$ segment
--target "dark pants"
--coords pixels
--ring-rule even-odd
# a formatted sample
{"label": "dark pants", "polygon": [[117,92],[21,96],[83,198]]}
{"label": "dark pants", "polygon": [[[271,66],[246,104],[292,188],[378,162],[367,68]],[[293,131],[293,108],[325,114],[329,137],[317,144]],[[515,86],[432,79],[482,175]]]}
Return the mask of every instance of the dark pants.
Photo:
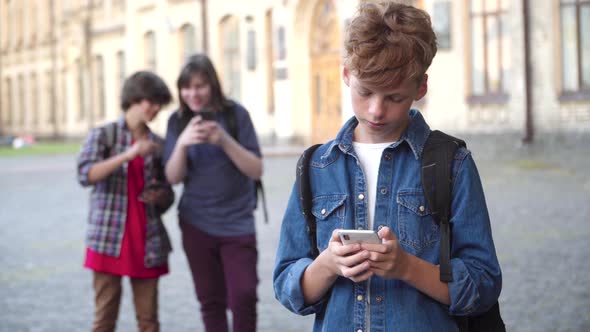
{"label": "dark pants", "polygon": [[231,310],[233,321],[233,332],[256,331],[256,324],[257,314],[256,310],[257,294],[256,289],[258,281],[257,272],[257,258],[256,239],[255,235],[224,237],[211,236],[186,223],[180,222],[183,246],[191,270],[197,296],[200,303],[202,316],[206,331],[211,332],[228,332],[228,324],[226,314],[227,307]]}

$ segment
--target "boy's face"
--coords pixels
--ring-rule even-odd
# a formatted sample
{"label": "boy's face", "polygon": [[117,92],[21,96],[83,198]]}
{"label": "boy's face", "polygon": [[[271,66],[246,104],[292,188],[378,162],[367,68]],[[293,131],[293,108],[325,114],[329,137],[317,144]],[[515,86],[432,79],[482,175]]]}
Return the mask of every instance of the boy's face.
{"label": "boy's face", "polygon": [[151,122],[157,115],[161,109],[161,105],[156,103],[153,103],[145,99],[143,99],[139,104],[139,106],[142,111],[143,118],[144,122]]}
{"label": "boy's face", "polygon": [[377,89],[366,86],[360,81],[344,67],[343,72],[343,79],[346,85],[350,87],[352,108],[359,123],[354,132],[354,140],[361,143],[383,143],[397,141],[408,125],[410,120],[409,115],[409,110],[413,102],[422,98],[427,93],[427,76],[419,83],[412,81],[405,81],[401,84],[384,89],[381,88]]}

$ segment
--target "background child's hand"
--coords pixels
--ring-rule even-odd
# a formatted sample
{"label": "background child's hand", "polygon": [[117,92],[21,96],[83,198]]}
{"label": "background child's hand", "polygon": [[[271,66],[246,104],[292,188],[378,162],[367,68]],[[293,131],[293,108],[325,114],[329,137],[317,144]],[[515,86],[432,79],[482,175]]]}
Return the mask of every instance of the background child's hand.
{"label": "background child's hand", "polygon": [[132,160],[138,156],[145,156],[153,153],[162,147],[153,141],[148,139],[140,139],[135,142],[127,151],[128,156],[128,160]]}
{"label": "background child's hand", "polygon": [[221,145],[224,140],[226,139],[227,133],[222,126],[220,126],[218,122],[214,121],[204,121],[203,124],[204,130],[208,133],[207,138],[208,143],[217,145]]}
{"label": "background child's hand", "polygon": [[202,119],[200,115],[196,115],[189,121],[185,128],[180,135],[178,139],[177,144],[183,147],[187,147],[191,145],[198,144],[205,142],[206,137],[203,133],[202,127],[201,122],[202,124]]}
{"label": "background child's hand", "polygon": [[382,227],[378,233],[379,237],[383,240],[383,244],[370,244],[364,243],[360,245],[362,249],[369,251],[370,255],[368,262],[370,266],[370,271],[383,278],[392,279],[403,279],[403,277],[407,267],[407,257],[409,254],[403,249],[394,233],[387,227]]}
{"label": "background child's hand", "polygon": [[373,272],[369,270],[370,266],[367,260],[370,253],[366,250],[362,250],[361,245],[357,243],[347,245],[343,245],[338,234],[338,229],[333,231],[327,250],[326,248],[320,255],[322,260],[326,265],[334,274],[345,277],[355,282],[358,282],[366,280],[372,276]]}
{"label": "background child's hand", "polygon": [[146,204],[163,205],[165,204],[167,199],[168,193],[168,188],[158,188],[156,189],[149,189],[145,190],[139,195],[138,200]]}

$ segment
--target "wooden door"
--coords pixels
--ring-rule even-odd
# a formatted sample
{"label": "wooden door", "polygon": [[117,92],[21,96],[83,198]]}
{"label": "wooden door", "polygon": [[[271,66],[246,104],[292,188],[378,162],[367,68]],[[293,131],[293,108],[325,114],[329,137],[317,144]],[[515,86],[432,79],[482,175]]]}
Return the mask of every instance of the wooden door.
{"label": "wooden door", "polygon": [[311,71],[311,92],[312,100],[311,129],[312,143],[323,143],[335,137],[342,124],[341,97],[341,39],[340,26],[334,0],[319,0],[316,5],[314,12],[310,39]]}

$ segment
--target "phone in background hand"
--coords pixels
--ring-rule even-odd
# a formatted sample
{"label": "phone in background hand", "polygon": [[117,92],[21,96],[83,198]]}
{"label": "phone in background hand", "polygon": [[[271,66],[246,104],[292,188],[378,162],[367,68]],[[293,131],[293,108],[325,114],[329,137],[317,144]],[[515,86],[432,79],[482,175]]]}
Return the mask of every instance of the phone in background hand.
{"label": "phone in background hand", "polygon": [[168,186],[168,185],[161,182],[157,182],[155,183],[151,183],[144,187],[144,188],[139,197],[140,200],[148,194],[155,191],[162,189],[166,189]]}
{"label": "phone in background hand", "polygon": [[183,132],[186,127],[192,118],[197,115],[201,116],[202,120],[209,121],[215,121],[216,117],[214,111],[210,107],[206,106],[201,111],[195,112],[188,110],[184,110],[179,113],[178,120],[178,135]]}
{"label": "phone in background hand", "polygon": [[204,109],[198,112],[197,114],[200,115],[203,121],[215,121],[216,117],[215,118],[215,113],[209,108],[204,108]]}
{"label": "phone in background hand", "polygon": [[344,229],[338,231],[342,243],[346,245],[354,243],[366,243],[381,244],[382,242],[378,236],[376,231],[372,230],[362,230]]}

